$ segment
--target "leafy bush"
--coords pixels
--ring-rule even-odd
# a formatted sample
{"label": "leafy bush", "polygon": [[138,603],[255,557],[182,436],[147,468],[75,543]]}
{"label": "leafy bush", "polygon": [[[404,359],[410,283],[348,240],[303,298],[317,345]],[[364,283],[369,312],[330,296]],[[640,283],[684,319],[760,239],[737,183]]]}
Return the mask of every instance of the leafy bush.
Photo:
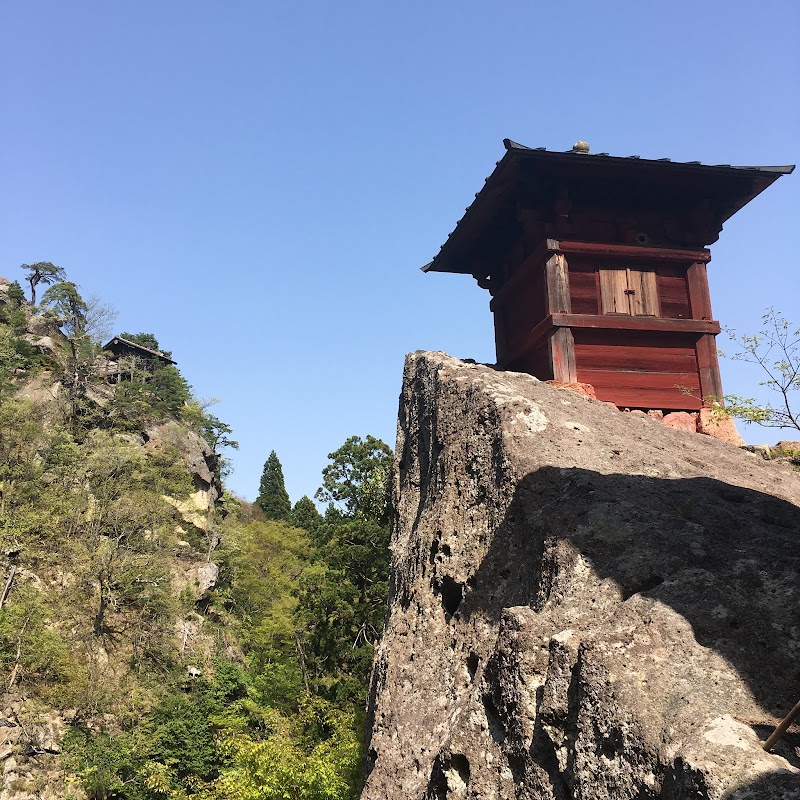
{"label": "leafy bush", "polygon": [[42,695],[55,699],[59,692],[47,691],[58,685],[69,684],[73,673],[73,661],[66,644],[60,635],[50,627],[50,610],[39,592],[31,587],[25,586],[15,591],[11,602],[0,611],[0,667],[6,677],[5,684],[25,685],[27,692],[36,689]]}

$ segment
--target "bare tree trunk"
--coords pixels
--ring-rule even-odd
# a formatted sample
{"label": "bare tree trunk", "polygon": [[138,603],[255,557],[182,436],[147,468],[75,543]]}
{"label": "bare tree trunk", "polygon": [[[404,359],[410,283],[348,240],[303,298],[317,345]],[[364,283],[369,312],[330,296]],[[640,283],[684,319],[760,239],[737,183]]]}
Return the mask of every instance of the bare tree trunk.
{"label": "bare tree trunk", "polygon": [[104,619],[108,604],[106,593],[101,582],[100,589],[100,595],[98,608],[95,617],[93,627],[94,634],[98,636],[103,633],[104,625]]}
{"label": "bare tree trunk", "polygon": [[18,636],[15,663],[7,687],[7,691],[10,691],[15,684],[19,670],[22,650],[22,639],[33,612],[30,612],[25,620]]}
{"label": "bare tree trunk", "polygon": [[765,751],[769,752],[779,740],[783,734],[800,714],[800,701],[794,707],[775,729],[769,738],[762,746]]}
{"label": "bare tree trunk", "polygon": [[307,672],[305,662],[305,657],[300,638],[296,631],[294,635],[296,643],[296,647],[300,664],[303,681],[306,692],[310,692]]}
{"label": "bare tree trunk", "polygon": [[4,607],[11,589],[17,568],[16,565],[12,564],[10,570],[2,595],[0,598],[0,610]]}

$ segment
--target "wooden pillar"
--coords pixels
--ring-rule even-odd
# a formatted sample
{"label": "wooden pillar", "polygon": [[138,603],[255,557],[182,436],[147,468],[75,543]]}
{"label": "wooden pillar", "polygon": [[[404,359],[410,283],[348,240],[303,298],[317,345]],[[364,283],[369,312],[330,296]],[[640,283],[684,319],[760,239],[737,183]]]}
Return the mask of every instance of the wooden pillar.
{"label": "wooden pillar", "polygon": [[699,337],[696,348],[699,371],[700,392],[704,407],[710,405],[714,402],[722,402],[723,392],[720,375],[715,336],[710,333]]}
{"label": "wooden pillar", "polygon": [[556,328],[549,336],[548,343],[550,360],[553,370],[553,379],[560,382],[573,383],[577,382],[577,371],[576,366],[574,337],[571,329],[567,327]]}
{"label": "wooden pillar", "polygon": [[692,318],[698,320],[713,320],[711,303],[705,262],[696,261],[689,267],[687,274],[688,288]]}
{"label": "wooden pillar", "polygon": [[[722,402],[723,395],[716,344],[714,335],[708,334],[699,337],[696,344],[696,350],[699,372],[700,392],[703,405],[707,406],[714,402]],[[698,320],[713,320],[706,266],[704,262],[696,261],[688,268],[687,277],[692,318]]]}
{"label": "wooden pillar", "polygon": [[[567,260],[563,254],[557,253],[550,256],[545,265],[545,280],[547,295],[547,314],[572,313],[571,304]],[[561,326],[550,333],[548,339],[548,349],[554,380],[571,383],[577,382],[577,375],[574,338],[571,328]]]}
{"label": "wooden pillar", "polygon": [[545,265],[545,279],[547,294],[547,314],[562,313],[571,313],[571,305],[568,274],[568,267],[566,258],[563,254],[557,253],[549,258]]}

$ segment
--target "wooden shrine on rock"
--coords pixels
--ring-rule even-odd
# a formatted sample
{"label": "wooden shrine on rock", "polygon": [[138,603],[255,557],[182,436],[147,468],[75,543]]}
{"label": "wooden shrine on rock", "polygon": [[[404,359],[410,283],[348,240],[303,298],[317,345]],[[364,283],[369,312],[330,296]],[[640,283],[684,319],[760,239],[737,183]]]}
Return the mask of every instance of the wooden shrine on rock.
{"label": "wooden shrine on rock", "polygon": [[715,343],[720,324],[713,319],[706,270],[711,255],[706,247],[717,240],[724,222],[783,174],[791,173],[794,167],[734,167],[590,154],[588,145],[580,141],[567,153],[533,149],[505,140],[506,153],[436,256],[422,271],[471,274],[492,296],[498,367],[528,373],[544,380],[592,384],[598,398],[627,408],[695,411],[723,395]]}

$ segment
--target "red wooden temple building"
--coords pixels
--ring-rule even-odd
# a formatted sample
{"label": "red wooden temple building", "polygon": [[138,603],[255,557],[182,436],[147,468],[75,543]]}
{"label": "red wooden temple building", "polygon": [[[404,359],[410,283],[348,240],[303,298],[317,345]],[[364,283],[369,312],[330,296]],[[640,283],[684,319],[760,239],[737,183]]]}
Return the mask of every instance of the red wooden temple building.
{"label": "red wooden temple building", "polygon": [[541,379],[592,384],[598,398],[628,408],[695,411],[723,395],[715,343],[720,326],[713,318],[706,269],[711,256],[707,247],[718,239],[723,223],[793,166],[739,167],[590,154],[588,145],[581,141],[566,153],[532,149],[505,139],[506,152],[434,259],[423,271],[471,274],[492,296],[498,367],[529,373]]}

